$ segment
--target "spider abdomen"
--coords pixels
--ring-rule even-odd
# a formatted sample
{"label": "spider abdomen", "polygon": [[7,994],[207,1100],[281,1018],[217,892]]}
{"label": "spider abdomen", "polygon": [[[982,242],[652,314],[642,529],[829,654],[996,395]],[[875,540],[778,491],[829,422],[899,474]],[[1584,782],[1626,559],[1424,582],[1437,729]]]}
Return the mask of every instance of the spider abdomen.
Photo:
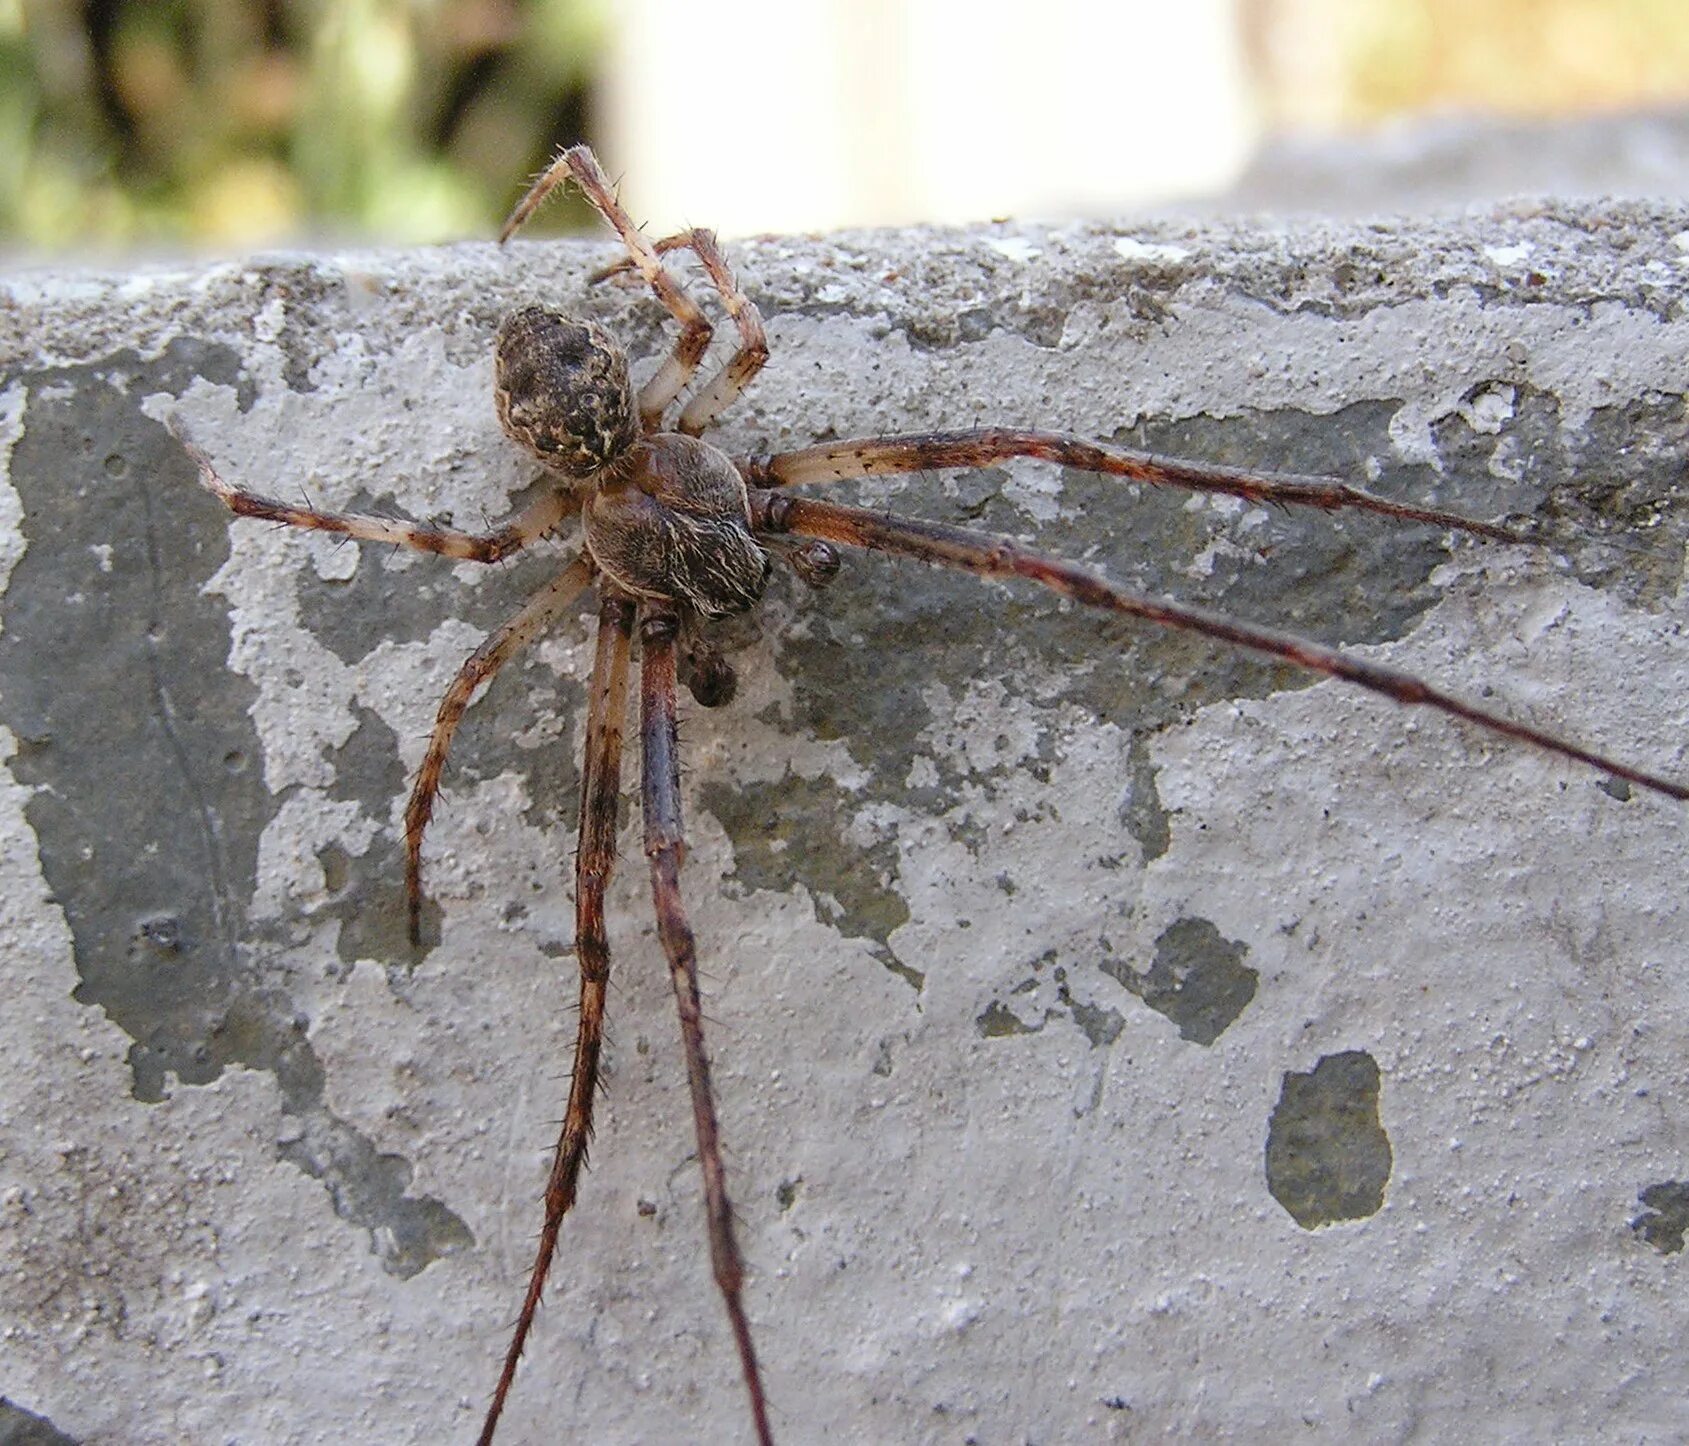
{"label": "spider abdomen", "polygon": [[598,565],[619,585],[639,596],[669,599],[710,618],[746,610],[761,598],[770,569],[769,556],[752,535],[745,485],[727,455],[693,437],[661,432],[637,442],[602,479],[582,511],[586,543]]}
{"label": "spider abdomen", "polygon": [[495,406],[504,431],[546,465],[575,478],[584,478],[607,466],[636,440],[639,431],[624,353],[609,333],[592,321],[578,321],[546,308],[529,306],[510,313],[501,322],[495,346]]}

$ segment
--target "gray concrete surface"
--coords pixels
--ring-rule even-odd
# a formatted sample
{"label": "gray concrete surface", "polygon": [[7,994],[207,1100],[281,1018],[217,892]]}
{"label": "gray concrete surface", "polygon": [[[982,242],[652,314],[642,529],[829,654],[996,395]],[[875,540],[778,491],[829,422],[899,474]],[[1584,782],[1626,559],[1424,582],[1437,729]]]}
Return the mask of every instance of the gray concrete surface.
{"label": "gray concrete surface", "polygon": [[[1685,948],[1681,808],[1407,710],[1008,588],[862,559],[824,596],[783,581],[734,643],[738,702],[685,717],[694,906],[754,1318],[782,1439],[1008,1443],[1145,1439],[1680,1439],[1689,1433]],[[572,1038],[569,868],[587,627],[565,626],[495,684],[462,733],[427,858],[441,941],[415,957],[404,943],[395,821],[438,695],[458,661],[568,550],[488,571],[229,521],[162,426],[177,414],[228,475],[256,489],[471,522],[500,513],[535,480],[491,415],[487,341],[503,309],[536,298],[590,311],[654,357],[662,318],[637,292],[583,288],[604,242],[247,261],[133,275],[12,274],[0,283],[1,612],[0,981],[0,1429],[86,1443],[470,1440],[524,1277]],[[1008,531],[1142,585],[1341,641],[1627,757],[1686,775],[1684,302],[1689,209],[1540,205],[1423,224],[1142,224],[757,240],[732,254],[768,321],[776,359],[719,435],[736,450],[936,425],[1032,423],[1224,460],[1339,474],[1483,515],[1531,514],[1566,540],[1544,551],[1471,545],[1430,531],[1162,495],[1027,463],[857,489],[897,509]],[[592,1170],[507,1422],[509,1442],[745,1440],[743,1394],[708,1272],[673,1017],[631,828],[614,897],[613,1058]]]}

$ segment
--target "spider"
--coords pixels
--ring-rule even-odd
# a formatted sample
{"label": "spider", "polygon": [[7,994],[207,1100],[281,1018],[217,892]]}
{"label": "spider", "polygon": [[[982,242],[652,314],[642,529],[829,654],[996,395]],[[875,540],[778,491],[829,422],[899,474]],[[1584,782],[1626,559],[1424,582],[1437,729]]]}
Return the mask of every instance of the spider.
{"label": "spider", "polygon": [[[478,1439],[494,1439],[586,1160],[600,1070],[610,956],[603,903],[614,865],[631,653],[637,636],[644,838],[658,929],[679,1011],[715,1281],[731,1328],[757,1440],[771,1442],[770,1410],[744,1299],[745,1270],[729,1201],[700,1003],[697,954],[679,885],[686,850],[679,783],[676,694],[681,683],[706,708],[730,702],[737,683],[709,625],[756,606],[778,561],[815,589],[825,587],[840,568],[842,547],[876,551],[990,578],[1029,580],[1083,605],[1189,633],[1344,681],[1402,704],[1423,706],[1682,801],[1688,787],[1462,700],[1413,676],[1339,650],[1203,609],[1132,592],[1092,572],[993,536],[793,494],[798,486],[885,474],[980,467],[1029,457],[1144,483],[1288,506],[1364,511],[1505,543],[1534,543],[1530,533],[1453,513],[1399,503],[1332,479],[1244,471],[1122,450],[1069,435],[999,427],[831,442],[771,455],[732,457],[700,438],[764,366],[769,351],[758,310],[738,286],[713,233],[698,228],[651,243],[630,219],[590,149],[564,150],[521,199],[499,235],[506,242],[557,187],[572,180],[621,239],[628,255],[596,278],[637,272],[681,328],[677,342],[637,392],[621,347],[600,325],[531,305],[505,316],[495,340],[495,405],[504,432],[546,467],[556,483],[516,517],[483,533],[297,506],[232,487],[184,437],[204,484],[236,514],[490,565],[578,518],[585,542],[577,556],[469,655],[445,693],[404,813],[406,898],[412,942],[421,942],[423,919],[422,849],[453,735],[474,696],[513,656],[597,586],[598,620],[584,741],[575,904],[580,993],[574,1069],[545,1193],[543,1222],[531,1271]],[[662,259],[679,249],[693,252],[737,332],[737,349],[669,416],[697,375],[712,337],[711,324]]]}

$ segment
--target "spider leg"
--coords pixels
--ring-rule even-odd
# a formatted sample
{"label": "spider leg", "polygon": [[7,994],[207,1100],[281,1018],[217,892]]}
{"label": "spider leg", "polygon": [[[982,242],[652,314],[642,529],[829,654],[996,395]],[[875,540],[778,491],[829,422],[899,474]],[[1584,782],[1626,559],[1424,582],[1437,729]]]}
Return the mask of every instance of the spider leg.
{"label": "spider leg", "polygon": [[[637,268],[630,258],[624,257],[590,274],[587,279],[587,285],[594,285],[607,281],[616,280],[635,272]],[[693,241],[693,230],[687,230],[660,238],[651,242],[652,249],[660,256],[675,250],[691,248]]]}
{"label": "spider leg", "polygon": [[760,313],[739,288],[711,230],[693,229],[688,244],[698,257],[740,334],[740,346],[722,367],[685,405],[677,422],[677,431],[691,435],[701,434],[735,400],[767,362],[769,350]]}
{"label": "spider leg", "polygon": [[1020,429],[990,428],[829,442],[784,453],[749,458],[738,465],[751,486],[772,487],[951,468],[980,468],[1009,458],[1031,457],[1079,470],[1124,477],[1137,482],[1240,497],[1251,501],[1314,507],[1325,511],[1360,510],[1407,521],[1422,522],[1505,542],[1530,543],[1541,541],[1527,533],[1448,512],[1398,503],[1331,478],[1248,471],[1107,446],[1072,435]]}
{"label": "spider leg", "polygon": [[1161,626],[1197,633],[1371,690],[1405,705],[1425,705],[1499,734],[1559,755],[1680,800],[1689,800],[1689,787],[1580,747],[1551,734],[1477,707],[1436,688],[1414,676],[1308,640],[1231,618],[1227,615],[1129,591],[1084,568],[1034,553],[1007,539],[922,520],[892,518],[879,512],[785,495],[752,492],[750,501],[754,530],[794,534],[895,554],[992,578],[1022,577],[1082,604],[1140,618]]}
{"label": "spider leg", "polygon": [[504,525],[479,534],[406,521],[301,507],[240,489],[220,477],[203,451],[172,429],[199,470],[201,483],[238,516],[254,517],[300,528],[337,533],[363,540],[384,542],[459,559],[491,564],[522,550],[557,525],[579,502],[574,495],[563,489],[550,490]]}
{"label": "spider leg", "polygon": [[422,901],[421,852],[424,833],[431,818],[442,771],[453,736],[475,693],[521,648],[550,626],[578,597],[595,576],[596,566],[585,554],[527,600],[521,609],[491,634],[465,660],[440,703],[425,755],[419,768],[404,813],[406,857],[405,874],[410,941],[419,945]]}
{"label": "spider leg", "polygon": [[[717,373],[688,402],[677,421],[676,430],[689,435],[700,435],[740,394],[767,362],[769,351],[759,311],[740,290],[713,231],[700,227],[652,242],[653,250],[660,255],[676,249],[690,249],[696,254],[740,334],[740,346]],[[626,258],[588,279],[593,283],[633,268],[633,262]]]}
{"label": "spider leg", "polygon": [[480,1446],[489,1446],[511,1385],[542,1294],[564,1216],[574,1203],[580,1172],[585,1163],[592,1130],[592,1113],[597,1084],[610,956],[603,908],[605,891],[614,867],[623,734],[626,713],[628,659],[634,606],[625,596],[606,589],[601,602],[584,753],[578,851],[576,857],[576,947],[580,970],[580,999],[575,1059],[564,1118],[544,1196],[544,1220],[525,1295],[479,1439]]}
{"label": "spider leg", "polygon": [[632,262],[682,328],[673,349],[639,393],[638,407],[644,431],[658,430],[666,410],[694,374],[712,338],[713,328],[700,309],[664,266],[651,242],[645,238],[622,206],[590,148],[582,144],[563,151],[520,200],[501,230],[499,240],[502,245],[533,213],[552,191],[567,180],[573,179],[591,204],[622,238]]}
{"label": "spider leg", "polygon": [[766,1400],[742,1295],[744,1263],[736,1242],[720,1147],[719,1130],[702,1027],[695,942],[680,895],[679,874],[686,850],[682,826],[676,711],[676,642],[681,622],[672,604],[647,602],[642,605],[641,644],[642,789],[645,849],[650,867],[659,934],[667,959],[679,1011],[705,1199],[713,1273],[730,1320],[751,1405],[756,1436],[761,1446],[772,1446]]}

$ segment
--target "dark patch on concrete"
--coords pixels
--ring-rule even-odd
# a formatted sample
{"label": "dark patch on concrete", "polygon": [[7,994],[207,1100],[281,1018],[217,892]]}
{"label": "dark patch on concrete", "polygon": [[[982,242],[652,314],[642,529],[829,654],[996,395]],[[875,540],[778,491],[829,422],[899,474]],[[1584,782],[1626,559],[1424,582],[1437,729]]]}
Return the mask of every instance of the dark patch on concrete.
{"label": "dark patch on concrete", "polygon": [[[1108,614],[1075,609],[1032,585],[985,585],[969,576],[853,553],[837,584],[802,610],[802,624],[776,646],[777,664],[793,685],[795,731],[841,742],[910,806],[935,809],[955,793],[954,764],[938,758],[939,783],[912,791],[902,785],[932,720],[925,694],[959,654],[1034,709],[1066,701],[1141,737],[1220,699],[1261,696],[1311,682],[1303,671]],[[1065,471],[1060,515],[1037,528],[1039,550],[1094,566],[1124,585],[1221,609],[1331,643],[1374,644],[1402,637],[1437,599],[1430,574],[1449,554],[1448,538],[1434,529],[1393,526],[1379,519],[1277,511],[1244,525],[1239,514],[1188,507],[1188,494]],[[1229,464],[1357,477],[1386,495],[1436,498],[1441,486],[1429,467],[1402,467],[1388,433],[1394,406],[1367,402],[1321,418],[1288,411],[1138,428],[1115,437],[1119,443]],[[911,480],[885,502],[894,512],[1025,537],[1028,519],[1001,496],[1006,469]],[[1188,565],[1218,540],[1207,574],[1193,583]],[[1052,670],[1064,678],[1060,699],[1051,699],[1041,686]],[[862,496],[864,488],[842,486],[828,492],[844,500]]]}
{"label": "dark patch on concrete", "polygon": [[879,839],[863,848],[844,839],[860,800],[827,778],[806,779],[790,774],[775,784],[703,783],[699,791],[702,804],[716,817],[734,844],[735,878],[744,888],[788,892],[796,882],[815,887],[817,915],[847,936],[872,941],[880,961],[918,990],[924,986],[924,975],[899,958],[889,944],[890,935],[910,919],[909,909],[896,888],[900,872],[895,839]]}
{"label": "dark patch on concrete", "polygon": [[[358,564],[349,579],[322,580],[300,591],[300,624],[346,665],[355,665],[381,643],[405,644],[423,641],[444,621],[470,606],[472,592],[454,576],[451,562],[380,545],[347,541],[334,546],[358,549]],[[394,518],[398,510],[361,494],[347,503],[345,509]],[[314,496],[311,505],[322,505]]]}
{"label": "dark patch on concrete", "polygon": [[80,1446],[80,1440],[57,1429],[47,1418],[33,1414],[0,1395],[0,1446]]}
{"label": "dark patch on concrete", "polygon": [[[802,600],[772,652],[791,689],[790,729],[801,736],[840,741],[870,776],[863,802],[889,801],[937,815],[956,802],[964,784],[990,786],[994,770],[964,777],[965,762],[931,753],[933,683],[957,687],[957,658],[1033,711],[1071,703],[1143,740],[1214,702],[1309,686],[1315,679],[1298,669],[1137,622],[1073,608],[1033,586],[984,585],[963,575],[853,552],[839,581],[824,595]],[[1440,596],[1432,575],[1457,546],[1443,531],[1359,515],[1189,506],[1189,496],[1066,471],[1059,516],[1036,528],[1039,549],[1096,567],[1125,585],[1202,604],[1339,646],[1378,644],[1404,637]],[[1438,424],[1437,441],[1451,459],[1448,472],[1400,462],[1389,430],[1398,408],[1391,402],[1362,402],[1325,417],[1288,410],[1145,426],[1118,434],[1119,443],[1241,466],[1327,474],[1361,481],[1379,494],[1492,515],[1548,516],[1560,487],[1584,489],[1588,479],[1573,477],[1553,398],[1520,387],[1500,437],[1476,429],[1461,415]],[[871,500],[896,512],[1026,537],[1030,524],[1001,492],[1008,468],[830,489],[843,500]],[[1168,822],[1154,791],[1147,744],[1133,744],[1123,825],[1151,859],[1167,847]],[[1661,455],[1651,472],[1624,459],[1614,463],[1662,509],[1679,505],[1681,465]],[[1519,452],[1524,475],[1516,482],[1489,475],[1499,447]],[[1666,399],[1642,423],[1676,434],[1682,399]],[[1682,551],[1668,546],[1659,565],[1662,595],[1676,588]],[[933,782],[910,787],[911,768],[922,758],[937,772]],[[1628,414],[1610,422],[1615,437],[1640,420]],[[1005,759],[998,770],[1036,767],[1039,760]],[[1187,574],[1198,555],[1210,562],[1200,579]],[[1046,691],[1052,671],[1062,680],[1057,698]],[[1615,550],[1596,548],[1591,568]],[[1464,688],[1469,677],[1438,680]]]}
{"label": "dark patch on concrete", "polygon": [[1253,1000],[1258,985],[1259,973],[1242,962],[1249,950],[1246,944],[1225,939],[1211,921],[1189,916],[1172,922],[1157,939],[1155,957],[1149,969],[1141,972],[1110,953],[1098,967],[1178,1026],[1181,1038],[1205,1046],[1212,1045]]}
{"label": "dark patch on concrete", "polygon": [[319,1104],[301,1115],[302,1130],[298,1137],[280,1144],[279,1155],[327,1185],[338,1216],[370,1229],[372,1248],[387,1271],[402,1278],[414,1277],[435,1260],[474,1246],[474,1237],[466,1224],[435,1196],[414,1197],[408,1193],[414,1170],[402,1156],[378,1152],[367,1138]]}
{"label": "dark patch on concrete", "polygon": [[161,1099],[167,1073],[194,1084],[215,1079],[229,1059],[207,1036],[231,995],[261,832],[276,807],[262,785],[259,743],[246,711],[255,697],[249,683],[227,674],[228,620],[199,590],[227,557],[226,513],[201,487],[180,445],[137,407],[141,395],[182,390],[197,376],[231,385],[238,367],[231,352],[194,347],[142,364],[135,357],[20,377],[30,389],[25,428],[11,458],[11,479],[22,500],[28,549],[11,578],[0,645],[0,717],[20,735],[12,774],[34,792],[27,809],[48,881],[73,930],[81,1003],[99,1007],[136,1039],[130,1057],[138,1099]]}
{"label": "dark patch on concrete", "polygon": [[889,1077],[893,1072],[893,1046],[890,1038],[882,1037],[877,1043],[875,1059],[870,1072],[877,1077]]}
{"label": "dark patch on concrete", "polygon": [[[473,711],[478,714],[461,776],[467,779],[488,778],[509,770],[529,778],[528,802],[521,816],[530,827],[552,834],[555,847],[536,861],[550,888],[570,886],[579,800],[579,754],[587,705],[587,689],[582,678],[559,676],[531,657],[508,668]],[[632,777],[633,754],[623,762]],[[583,619],[579,627],[583,636],[592,629]],[[584,670],[590,670],[590,658],[583,660]]]}
{"label": "dark patch on concrete", "polygon": [[977,1017],[975,1023],[976,1031],[982,1038],[1000,1038],[1039,1032],[1048,1021],[1048,1014],[1034,1023],[1026,1023],[1011,1009],[1000,1001],[992,1001]]}
{"label": "dark patch on concrete", "polygon": [[1685,577],[1685,540],[1689,535],[1689,417],[1682,394],[1651,394],[1622,405],[1594,410],[1570,449],[1548,436],[1537,436],[1560,417],[1552,398],[1532,396],[1515,424],[1533,428],[1524,438],[1509,442],[1512,450],[1530,457],[1533,478],[1547,484],[1548,494],[1539,508],[1545,529],[1569,558],[1575,575],[1588,585],[1614,591],[1627,603],[1657,610],[1671,605]]}
{"label": "dark patch on concrete", "polygon": [[[319,916],[338,917],[342,922],[337,943],[337,956],[348,966],[360,959],[400,961],[413,954],[408,935],[408,911],[404,892],[403,843],[399,831],[381,826],[362,855],[354,856],[335,845],[318,851],[330,900],[317,911]],[[396,804],[408,793],[408,783],[398,752],[398,739],[380,716],[361,705],[354,705],[358,725],[343,746],[328,753],[335,779],[328,796],[367,805],[383,798]],[[437,924],[431,913],[424,922]]]}
{"label": "dark patch on concrete", "polygon": [[1120,809],[1120,818],[1127,831],[1139,843],[1144,864],[1164,856],[1171,844],[1170,816],[1162,804],[1156,782],[1158,770],[1153,764],[1147,740],[1141,735],[1134,735],[1127,757],[1127,790]]}
{"label": "dark patch on concrete", "polygon": [[1280,1096],[1271,1116],[1265,1152],[1266,1181],[1271,1194],[1304,1229],[1370,1217],[1381,1208],[1392,1165],[1392,1151],[1379,1114],[1380,1070],[1369,1053],[1347,1051],[1324,1057],[1309,1073],[1284,1073]]}
{"label": "dark patch on concrete", "polygon": [[[454,736],[434,816],[438,821],[451,806],[453,793],[512,771],[532,780],[524,820],[535,829],[554,830],[574,823],[578,773],[572,745],[585,704],[585,688],[578,680],[560,677],[537,659],[537,642],[506,665],[468,711]],[[405,569],[392,566],[392,552],[369,546],[349,583],[314,586],[301,593],[300,621],[344,661],[354,665],[384,643],[425,641],[448,618],[457,617],[489,632],[512,616],[526,596],[540,588],[560,567],[555,554],[537,554],[477,585],[464,585],[440,559],[421,558]],[[329,883],[337,898],[327,911],[345,919],[338,952],[344,958],[411,959],[403,889],[403,842],[397,824],[387,826],[412,786],[391,730],[375,715],[361,709],[359,730],[331,759],[337,780],[331,795],[361,803],[383,821],[383,828],[364,855],[354,860],[337,848],[321,860],[341,881]],[[469,651],[437,657],[427,685],[430,707],[443,696]],[[525,885],[531,889],[557,888],[569,869],[562,853],[535,861]],[[424,948],[438,941],[442,921],[437,904],[424,897]],[[516,889],[525,881],[472,876],[471,887]],[[565,619],[555,631],[587,631],[586,619]],[[424,888],[428,878],[428,842],[424,841]]]}
{"label": "dark patch on concrete", "polygon": [[[523,816],[532,827],[556,830],[557,849],[524,860],[516,877],[470,865],[470,890],[512,894],[505,907],[507,920],[523,909],[522,896],[565,888],[572,855],[563,822],[573,823],[577,770],[571,752],[573,718],[585,704],[578,684],[558,679],[531,654],[510,662],[466,716],[453,740],[436,806],[434,830],[454,807],[454,794],[510,771],[530,778],[530,803]],[[409,945],[402,828],[397,820],[413,780],[402,764],[395,735],[378,715],[359,707],[359,725],[343,747],[328,754],[337,778],[329,796],[359,802],[373,811],[381,826],[364,853],[354,858],[336,846],[319,854],[332,900],[317,912],[343,919],[337,953],[348,964],[362,958],[415,964],[421,956]],[[423,856],[423,952],[437,943],[444,921],[429,889],[431,845],[425,836]],[[536,748],[516,742],[559,713],[566,716],[556,723],[558,735]],[[443,695],[454,668],[442,668],[437,691]]]}
{"label": "dark patch on concrete", "polygon": [[384,1156],[325,1108],[320,1066],[282,972],[259,952],[262,932],[249,918],[260,837],[278,805],[264,789],[261,745],[248,716],[254,689],[228,670],[229,618],[200,589],[228,557],[228,515],[201,487],[180,445],[138,408],[142,396],[183,392],[196,378],[242,386],[237,357],[227,349],[180,341],[149,362],[124,353],[96,363],[7,377],[29,388],[24,431],[11,455],[10,479],[22,500],[28,549],[10,579],[0,640],[0,717],[20,738],[11,772],[33,794],[26,808],[48,884],[72,930],[78,999],[129,1033],[134,1096],[145,1103],[162,1099],[172,1077],[187,1085],[210,1083],[234,1064],[272,1073],[299,1132],[278,1152],[324,1182],[342,1216],[366,1229],[388,1268],[406,1275],[470,1239],[467,1230],[440,1201],[405,1196],[409,1165]]}
{"label": "dark patch on concrete", "polygon": [[384,797],[395,800],[407,790],[409,782],[399,755],[397,737],[381,717],[361,704],[354,703],[353,710],[358,723],[345,743],[327,753],[327,760],[334,768],[334,781],[327,792],[332,799],[355,802]]}
{"label": "dark patch on concrete", "polygon": [[[301,594],[300,622],[345,662],[354,664],[382,645],[427,640],[447,619],[458,618],[488,633],[504,622],[560,569],[558,554],[537,553],[470,586],[459,580],[442,559],[418,558],[406,567],[396,566],[394,553],[370,546],[347,584],[324,583]],[[435,817],[451,807],[451,793],[510,771],[532,779],[524,821],[543,831],[573,822],[578,779],[572,744],[586,696],[582,681],[560,677],[537,660],[534,644],[506,666],[469,709],[452,742]],[[402,908],[402,843],[395,829],[385,831],[352,871],[351,892],[367,906],[374,899],[379,922],[342,940],[345,957],[405,958],[411,951],[393,908]],[[390,803],[407,798],[412,779],[404,773],[391,731],[368,715],[360,729],[376,725],[381,744],[335,760],[338,797],[353,798],[388,819]],[[430,707],[442,697],[470,650],[436,658],[427,685]],[[543,865],[544,887],[554,887],[567,870],[559,859]],[[425,936],[438,939],[439,911],[425,904]],[[590,625],[582,618],[560,622],[555,632],[584,634]]]}
{"label": "dark patch on concrete", "polygon": [[1638,1197],[1645,1210],[1631,1221],[1631,1228],[1650,1245],[1662,1254],[1679,1253],[1683,1250],[1686,1232],[1689,1228],[1689,1182],[1668,1180],[1643,1188]]}
{"label": "dark patch on concrete", "polygon": [[1008,992],[1022,1001],[1020,1009],[1001,999],[992,1000],[975,1018],[975,1032],[982,1038],[1000,1038],[1041,1032],[1053,1019],[1069,1019],[1093,1048],[1111,1046],[1124,1031],[1125,1021],[1121,1012],[1074,996],[1067,969],[1058,963],[1059,953],[1051,948],[1032,962],[1027,977]]}
{"label": "dark patch on concrete", "polygon": [[1064,985],[1060,997],[1068,1006],[1075,1024],[1093,1048],[1111,1046],[1124,1030],[1124,1016],[1118,1011],[1102,1006],[1093,1005],[1074,998]]}
{"label": "dark patch on concrete", "polygon": [[[542,542],[534,552],[496,566],[473,581],[462,580],[457,573],[459,563],[382,544],[346,541],[340,546],[360,548],[358,564],[348,579],[323,580],[300,594],[300,622],[342,661],[354,665],[379,644],[423,642],[444,620],[455,617],[487,632],[509,619],[527,595],[538,590],[566,566],[569,554]],[[343,510],[394,518],[404,517],[389,494],[360,492],[345,502]],[[477,516],[458,520],[448,513],[419,521],[480,531],[498,520]],[[512,498],[513,510],[539,495],[537,486]],[[439,680],[443,692],[449,673]]]}
{"label": "dark patch on concrete", "polygon": [[[1189,507],[1187,493],[1147,489],[1135,498],[1118,481],[1065,472],[1063,519],[1040,535],[1041,546],[1084,560],[1125,584],[1218,608],[1327,642],[1372,643],[1400,638],[1436,599],[1429,575],[1447,556],[1446,538],[1432,529],[1394,527],[1378,519],[1278,510],[1261,517]],[[1078,692],[1104,716],[1141,731],[1226,697],[1257,697],[1308,682],[1301,671],[1123,620],[1080,614],[1093,624],[1089,670],[1083,654],[1072,656],[1071,668],[1089,673]],[[1401,467],[1388,432],[1395,408],[1367,402],[1323,418],[1292,411],[1258,413],[1217,424],[1205,418],[1122,433],[1117,442],[1236,466],[1303,471],[1366,479],[1370,462],[1383,470],[1368,486],[1387,495],[1424,496],[1432,469]],[[1201,579],[1187,577],[1190,561],[1209,550],[1209,565]]]}
{"label": "dark patch on concrete", "polygon": [[956,610],[952,598],[933,591],[923,569],[904,579],[883,558],[851,556],[841,578],[808,606],[802,628],[785,634],[774,649],[776,665],[792,685],[793,731],[821,742],[842,740],[855,758],[885,778],[897,780],[898,796],[914,807],[938,811],[941,800],[936,789],[910,789],[905,782],[915,758],[927,754],[920,736],[932,719],[924,694],[933,677],[933,646]]}

